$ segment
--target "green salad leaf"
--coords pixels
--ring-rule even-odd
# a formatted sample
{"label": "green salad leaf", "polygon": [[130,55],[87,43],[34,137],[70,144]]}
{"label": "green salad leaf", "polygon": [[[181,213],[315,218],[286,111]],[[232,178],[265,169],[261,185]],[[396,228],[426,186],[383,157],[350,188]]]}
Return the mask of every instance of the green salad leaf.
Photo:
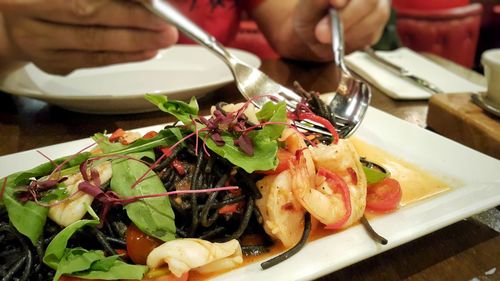
{"label": "green salad leaf", "polygon": [[[38,178],[50,174],[55,168],[54,164],[59,165],[66,161],[68,161],[62,168],[67,168],[79,165],[90,157],[90,152],[84,152],[77,155],[73,155],[56,159],[52,162],[47,162],[28,170],[12,174],[8,176],[3,196],[0,200],[7,210],[10,223],[22,234],[29,238],[31,242],[35,245],[43,231],[47,216],[48,208],[39,205],[31,201],[24,203],[19,202],[14,195],[16,187],[29,184],[31,178]],[[26,218],[30,218],[28,221]]]}
{"label": "green salad leaf", "polygon": [[173,115],[180,121],[187,125],[192,123],[191,116],[196,117],[199,111],[199,107],[195,97],[192,97],[189,103],[183,102],[184,101],[172,100],[170,101],[166,96],[160,95],[146,94],[145,98],[152,103],[158,106],[159,109],[165,112],[169,113]]}
{"label": "green salad leaf", "polygon": [[65,274],[78,277],[84,279],[88,279],[93,280],[97,279],[106,280],[116,280],[131,279],[140,280],[148,270],[148,266],[138,265],[131,265],[120,260],[118,255],[106,257],[102,251],[96,250],[88,250],[81,248],[71,248],[66,250],[58,265],[53,281],[57,281],[61,276]]}
{"label": "green salad leaf", "polygon": [[43,230],[46,220],[48,212],[48,208],[39,205],[31,201],[24,203],[19,202],[15,197],[14,192],[14,188],[17,185],[7,185],[3,197],[3,201],[8,213],[9,220],[14,227],[22,234],[29,238],[33,245],[36,245]]}
{"label": "green salad leaf", "polygon": [[67,274],[77,276],[84,279],[100,279],[109,280],[132,279],[141,279],[147,270],[146,266],[126,264],[118,259],[118,255],[106,257],[102,251],[91,251],[81,248],[67,248],[68,241],[73,236],[75,232],[86,226],[99,224],[99,219],[93,210],[87,205],[87,210],[94,219],[83,219],[75,222],[65,228],[55,236],[48,246],[43,257],[43,262],[50,267],[56,270],[53,281],[57,281],[62,275]]}
{"label": "green salad leaf", "polygon": [[[140,230],[147,234],[164,241],[174,240],[176,229],[174,219],[174,213],[171,207],[168,197],[157,197],[144,199],[128,204],[124,207],[128,216]],[[158,176],[152,171],[150,171],[148,166],[143,163],[129,159],[117,159],[112,161],[112,169],[113,175],[110,185],[111,189],[119,195],[125,197],[157,194],[167,192]],[[143,176],[148,171],[148,175],[133,188],[131,188],[136,181]],[[143,154],[139,153],[137,154],[130,154],[130,156],[140,158]]]}
{"label": "green salad leaf", "polygon": [[367,184],[374,184],[379,182],[388,177],[389,175],[388,173],[384,173],[377,169],[373,168],[369,168],[365,166],[363,166],[363,169],[365,173],[367,181]]}
{"label": "green salad leaf", "polygon": [[59,165],[66,161],[69,161],[61,168],[64,169],[80,165],[82,163],[88,159],[92,154],[89,152],[83,152],[76,155],[72,155],[56,159],[51,162],[47,162],[28,170],[16,173],[8,177],[13,179],[12,185],[16,186],[25,185],[29,184],[30,178],[36,178],[48,175],[56,168],[53,164]]}
{"label": "green salad leaf", "polygon": [[74,233],[85,226],[90,225],[99,225],[99,219],[93,210],[87,205],[87,209],[93,218],[92,220],[84,219],[75,222],[66,227],[54,237],[47,247],[43,258],[43,262],[48,266],[54,269],[57,269],[59,264],[65,253],[66,248],[69,240]]}
{"label": "green salad leaf", "polygon": [[182,134],[179,128],[170,128],[159,131],[158,135],[148,139],[141,138],[132,143],[128,145],[124,145],[118,142],[114,143],[109,141],[108,137],[102,133],[98,133],[93,136],[93,138],[101,149],[103,151],[104,155],[109,154],[128,154],[137,152],[141,152],[146,150],[150,150],[156,147],[165,147],[169,146],[173,144],[182,138]]}
{"label": "green salad leaf", "polygon": [[[285,125],[274,124],[265,126],[261,129],[250,132],[248,135],[251,139],[253,144],[254,154],[250,155],[243,152],[234,142],[237,137],[228,132],[223,132],[221,136],[225,143],[223,146],[219,146],[210,138],[206,138],[206,145],[213,151],[249,173],[259,170],[270,170],[275,168],[278,163],[276,156],[278,149],[278,144],[277,139],[280,137]],[[159,107],[159,109],[173,115],[186,124],[190,124],[193,118],[198,118],[198,106],[195,99],[191,99],[189,104],[183,102],[173,101],[169,101],[165,96],[147,95],[146,98],[151,102]],[[276,104],[270,102],[265,104],[261,110],[256,114],[259,120],[265,122],[287,122],[286,104],[283,102]],[[201,132],[200,135],[202,138],[205,133]]]}

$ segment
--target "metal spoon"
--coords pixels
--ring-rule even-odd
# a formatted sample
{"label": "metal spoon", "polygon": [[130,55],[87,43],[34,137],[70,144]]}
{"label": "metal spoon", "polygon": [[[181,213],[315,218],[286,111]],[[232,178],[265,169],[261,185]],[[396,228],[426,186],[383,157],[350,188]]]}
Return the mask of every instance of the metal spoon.
{"label": "metal spoon", "polygon": [[353,134],[359,126],[365,114],[371,99],[371,90],[369,85],[355,77],[347,68],[344,61],[344,47],[343,30],[338,11],[332,8],[329,11],[332,29],[332,46],[334,57],[334,62],[340,73],[340,80],[334,96],[329,105],[336,118],[336,123],[340,123],[346,126],[339,132],[340,138],[346,138]]}

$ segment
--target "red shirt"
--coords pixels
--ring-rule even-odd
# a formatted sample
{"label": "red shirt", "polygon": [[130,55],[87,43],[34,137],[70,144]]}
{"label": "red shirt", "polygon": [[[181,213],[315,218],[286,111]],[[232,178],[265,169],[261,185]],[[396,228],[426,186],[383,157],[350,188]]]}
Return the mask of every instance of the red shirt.
{"label": "red shirt", "polygon": [[[264,0],[221,0],[217,1],[211,0],[174,0],[170,2],[178,8],[181,12],[192,20],[203,29],[212,35],[223,44],[227,44],[233,40],[237,33],[242,12],[245,11],[249,11],[259,5]],[[181,34],[178,43],[191,43],[193,42]],[[220,2],[220,4],[213,5],[212,2]]]}

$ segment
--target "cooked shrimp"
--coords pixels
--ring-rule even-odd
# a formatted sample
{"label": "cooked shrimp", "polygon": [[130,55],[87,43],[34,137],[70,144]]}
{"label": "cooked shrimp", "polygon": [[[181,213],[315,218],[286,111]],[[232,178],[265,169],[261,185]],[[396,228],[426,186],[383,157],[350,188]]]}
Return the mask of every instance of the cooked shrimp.
{"label": "cooked shrimp", "polygon": [[364,173],[357,153],[348,140],[341,140],[337,145],[325,145],[321,144],[315,147],[310,147],[309,149],[315,168],[319,173],[312,173],[307,166],[308,156],[301,157],[300,161],[295,165],[292,172],[293,176],[293,186],[292,191],[301,204],[306,209],[317,219],[329,228],[344,228],[359,220],[364,212],[366,201],[366,177]]}
{"label": "cooked shrimp", "polygon": [[295,198],[292,193],[292,185],[290,171],[284,171],[277,175],[270,175],[257,182],[257,187],[261,190],[262,198],[257,200],[256,204],[262,214],[264,221],[264,229],[268,235],[282,242],[285,247],[289,248],[297,244],[301,237],[304,226],[304,216],[305,210]]}
{"label": "cooked shrimp", "polygon": [[[86,205],[92,205],[93,197],[81,191],[78,191],[78,184],[84,180],[80,172],[68,177],[69,178],[65,181],[67,193],[70,194],[76,193],[66,201],[49,208],[48,217],[61,226],[67,226],[76,221],[80,220],[87,213]],[[95,167],[99,174],[100,183],[106,183],[111,179],[112,173],[111,163],[107,161],[100,164]]]}
{"label": "cooked shrimp", "polygon": [[212,243],[206,240],[190,238],[172,240],[165,243],[154,249],[147,257],[147,265],[152,269],[157,268],[167,263],[169,269],[175,276],[179,277],[191,269],[202,273],[207,273],[230,269],[242,263],[243,261],[241,248],[239,242],[234,239],[224,243]]}
{"label": "cooked shrimp", "polygon": [[[292,194],[292,179],[290,171],[286,170],[277,175],[268,175],[256,183],[262,194],[262,198],[257,200],[256,204],[262,214],[264,221],[264,229],[269,236],[282,242],[285,247],[289,248],[297,244],[301,237],[304,226],[304,216],[305,210]],[[307,147],[301,137],[293,129],[285,129],[282,134],[281,141],[285,142],[285,149],[294,154],[298,151]],[[312,159],[310,163],[312,169],[314,170]]]}

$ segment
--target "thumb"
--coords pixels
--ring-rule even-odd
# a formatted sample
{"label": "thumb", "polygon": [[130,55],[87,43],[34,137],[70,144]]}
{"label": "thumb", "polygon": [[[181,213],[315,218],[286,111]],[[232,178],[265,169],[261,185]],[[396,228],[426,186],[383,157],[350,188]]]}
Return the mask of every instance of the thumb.
{"label": "thumb", "polygon": [[329,0],[330,5],[334,8],[338,9],[342,9],[343,8],[348,4],[349,0]]}
{"label": "thumb", "polygon": [[315,35],[317,39],[319,42],[324,44],[331,43],[332,39],[331,30],[330,17],[326,16],[325,15],[318,23],[315,28]]}

